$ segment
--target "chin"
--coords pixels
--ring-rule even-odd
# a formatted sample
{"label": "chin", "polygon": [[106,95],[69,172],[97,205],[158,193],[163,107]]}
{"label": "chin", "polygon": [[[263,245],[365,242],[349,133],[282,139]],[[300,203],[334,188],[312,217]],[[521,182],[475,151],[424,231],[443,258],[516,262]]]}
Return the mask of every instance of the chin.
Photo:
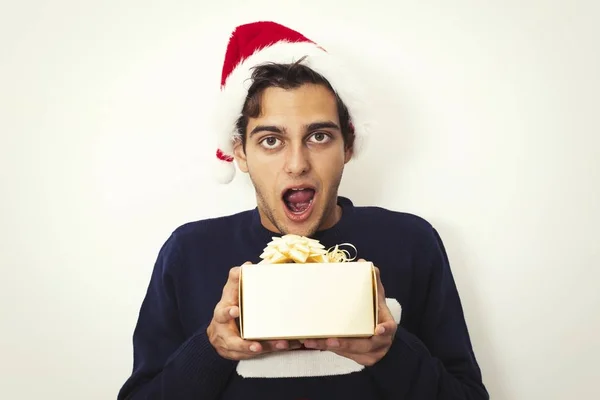
{"label": "chin", "polygon": [[288,217],[288,213],[284,210],[282,215],[278,219],[278,227],[282,234],[292,234],[309,237],[319,230],[322,218],[322,210],[312,210],[312,215],[308,218],[300,222],[292,220]]}

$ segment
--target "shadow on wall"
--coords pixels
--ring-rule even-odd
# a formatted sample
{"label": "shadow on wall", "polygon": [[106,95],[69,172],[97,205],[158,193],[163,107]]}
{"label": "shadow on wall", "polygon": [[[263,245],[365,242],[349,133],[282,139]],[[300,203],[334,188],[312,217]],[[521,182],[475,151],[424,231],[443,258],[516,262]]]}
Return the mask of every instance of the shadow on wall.
{"label": "shadow on wall", "polygon": [[400,192],[410,165],[411,153],[411,145],[418,129],[415,125],[415,102],[411,99],[410,88],[402,86],[402,80],[375,62],[366,66],[364,59],[354,60],[346,56],[352,64],[352,68],[358,75],[358,81],[368,97],[366,101],[373,117],[373,123],[364,147],[359,155],[350,161],[346,166],[343,183],[340,189],[340,194],[350,197],[356,204],[379,205],[388,203],[384,197],[387,187],[393,185]]}
{"label": "shadow on wall", "polygon": [[[403,192],[414,186],[409,184],[411,172],[418,163],[419,154],[427,152],[427,137],[423,133],[423,122],[431,117],[421,96],[409,82],[410,74],[403,75],[402,69],[395,66],[382,66],[368,57],[356,59],[346,56],[353,63],[352,68],[360,73],[359,80],[367,91],[375,122],[363,153],[347,164],[339,194],[349,197],[358,205],[376,205],[402,211]],[[504,399],[512,398],[507,392],[502,373],[502,368],[497,362],[496,352],[486,317],[485,294],[479,291],[472,272],[478,268],[470,258],[476,252],[468,250],[469,246],[459,229],[439,220],[431,221],[440,232],[449,255],[453,272],[462,301],[476,356],[482,370],[484,382],[493,398]]]}

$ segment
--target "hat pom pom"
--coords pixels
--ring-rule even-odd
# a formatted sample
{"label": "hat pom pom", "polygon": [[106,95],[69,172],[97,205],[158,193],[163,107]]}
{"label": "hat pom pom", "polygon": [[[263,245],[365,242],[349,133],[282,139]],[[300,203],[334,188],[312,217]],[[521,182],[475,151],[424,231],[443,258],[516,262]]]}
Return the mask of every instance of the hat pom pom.
{"label": "hat pom pom", "polygon": [[230,161],[226,161],[218,159],[214,160],[214,176],[216,179],[217,183],[223,184],[227,184],[231,182],[235,177],[236,169],[234,162]]}

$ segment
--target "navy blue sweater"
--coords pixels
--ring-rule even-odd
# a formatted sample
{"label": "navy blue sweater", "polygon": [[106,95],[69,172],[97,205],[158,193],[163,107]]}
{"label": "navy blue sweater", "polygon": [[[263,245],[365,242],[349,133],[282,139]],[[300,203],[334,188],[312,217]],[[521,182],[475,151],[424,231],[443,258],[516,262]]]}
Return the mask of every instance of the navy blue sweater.
{"label": "navy blue sweater", "polygon": [[375,207],[357,207],[341,196],[338,203],[343,207],[342,219],[333,227],[313,236],[327,247],[349,242],[358,248],[358,257],[373,262],[380,270],[387,299],[395,299],[402,307],[401,319],[395,339],[387,355],[373,366],[364,367],[333,353],[316,350],[283,351],[254,360],[237,362],[221,358],[210,344],[206,332],[231,267],[250,261],[256,263],[264,247],[275,235],[261,225],[257,208],[230,216],[188,223],[176,229],[163,246],[158,256],[133,336],[134,356],[133,372],[118,394],[118,399],[200,399],[204,400],[257,399],[333,399],[356,400],[383,399],[393,400],[408,399],[489,399],[473,352],[459,297],[441,239],[431,225],[419,217]]}

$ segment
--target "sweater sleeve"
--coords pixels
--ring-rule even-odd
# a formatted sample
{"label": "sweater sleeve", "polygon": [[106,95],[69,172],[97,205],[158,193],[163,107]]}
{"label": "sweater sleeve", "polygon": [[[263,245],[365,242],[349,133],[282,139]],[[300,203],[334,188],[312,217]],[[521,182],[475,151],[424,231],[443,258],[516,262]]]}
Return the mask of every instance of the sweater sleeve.
{"label": "sweater sleeve", "polygon": [[441,239],[433,228],[433,250],[429,250],[426,259],[430,260],[429,281],[423,285],[417,285],[417,289],[426,291],[424,306],[420,311],[421,324],[418,334],[410,332],[400,325],[393,343],[386,356],[374,365],[368,368],[386,400],[412,399],[427,400],[488,400],[489,395],[482,381],[482,375],[473,351],[458,292],[450,268],[448,258]]}
{"label": "sweater sleeve", "polygon": [[162,247],[155,264],[147,292],[142,304],[133,337],[134,356],[132,373],[118,394],[118,400],[157,399],[175,398],[180,399],[200,398],[210,400],[219,398],[229,376],[235,367],[236,363],[221,357],[210,344],[206,331],[208,323],[188,338],[184,336],[178,316],[177,299],[175,289],[177,270],[180,266],[180,255],[176,240],[176,236],[172,235]]}

